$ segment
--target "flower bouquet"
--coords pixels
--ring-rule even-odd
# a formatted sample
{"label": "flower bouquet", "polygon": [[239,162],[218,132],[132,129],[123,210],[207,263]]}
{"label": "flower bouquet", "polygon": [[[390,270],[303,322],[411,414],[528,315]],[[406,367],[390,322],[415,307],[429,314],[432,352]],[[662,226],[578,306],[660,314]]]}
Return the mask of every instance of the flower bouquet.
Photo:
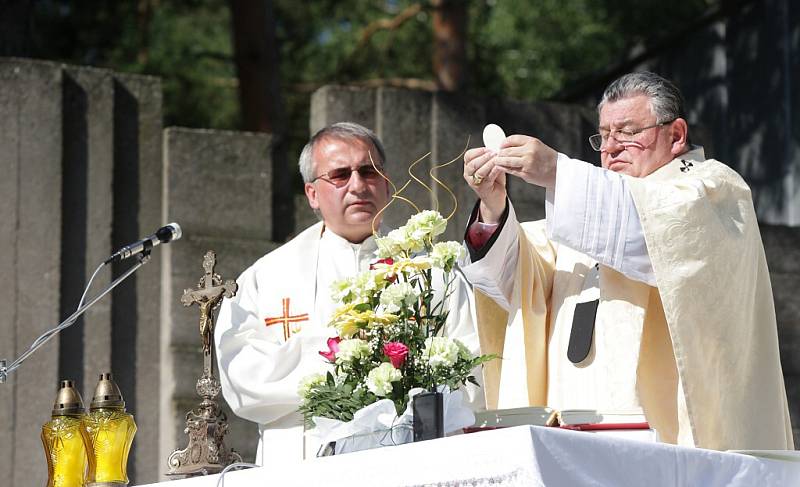
{"label": "flower bouquet", "polygon": [[458,388],[468,382],[478,385],[471,371],[494,356],[476,356],[458,339],[444,335],[448,314],[447,299],[455,289],[453,269],[465,250],[459,242],[434,242],[445,230],[447,221],[436,211],[422,211],[411,217],[405,225],[376,240],[378,259],[368,271],[334,283],[332,290],[334,300],[340,304],[329,323],[339,334],[327,340],[328,350],[320,352],[332,369],[325,374],[315,374],[304,378],[299,385],[300,411],[322,445],[337,441],[337,454],[342,440],[371,435],[372,441],[351,446],[349,451],[409,441],[412,418],[410,400],[419,391],[444,391],[444,430],[448,432],[472,424],[474,418],[470,410],[461,403],[461,393]]}

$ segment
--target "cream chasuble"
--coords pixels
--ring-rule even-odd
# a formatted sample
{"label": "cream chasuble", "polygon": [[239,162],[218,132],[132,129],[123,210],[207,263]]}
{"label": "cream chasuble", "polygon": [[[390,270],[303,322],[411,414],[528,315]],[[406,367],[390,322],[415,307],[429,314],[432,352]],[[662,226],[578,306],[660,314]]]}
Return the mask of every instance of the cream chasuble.
{"label": "cream chasuble", "polygon": [[[481,260],[465,268],[468,278],[485,293],[476,293],[482,353],[501,353],[503,361],[486,367],[485,376],[488,407],[547,405],[557,408],[627,409],[641,407],[664,441],[716,449],[793,448],[778,350],[776,327],[769,277],[748,188],[738,175],[718,161],[704,161],[693,151],[643,179],[624,177],[639,216],[652,268],[652,275],[634,270],[636,281],[584,254],[548,239],[545,222],[517,224],[512,210],[506,225],[519,225],[515,240],[519,254],[509,300],[498,287],[481,281]],[[581,362],[573,365],[566,357],[575,304],[599,298],[591,353]],[[658,287],[646,285],[654,277]]]}
{"label": "cream chasuble", "polygon": [[[307,229],[289,242],[261,258],[238,277],[239,290],[235,298],[223,300],[215,332],[215,340],[223,395],[235,414],[259,424],[260,437],[256,464],[271,465],[302,460],[305,450],[306,456],[315,454],[317,445],[304,445],[302,417],[297,411],[300,401],[297,390],[300,379],[312,373],[326,371],[326,364],[319,352],[328,349],[326,342],[329,337],[336,336],[336,330],[327,326],[336,305],[330,298],[330,285],[335,281],[365,271],[376,259],[374,238],[370,237],[361,244],[353,244],[329,231],[325,231],[321,222]],[[458,276],[449,303],[450,313],[445,333],[459,339],[475,353],[479,350],[474,324],[474,304],[466,282]],[[476,406],[483,405],[482,397],[472,391]]]}

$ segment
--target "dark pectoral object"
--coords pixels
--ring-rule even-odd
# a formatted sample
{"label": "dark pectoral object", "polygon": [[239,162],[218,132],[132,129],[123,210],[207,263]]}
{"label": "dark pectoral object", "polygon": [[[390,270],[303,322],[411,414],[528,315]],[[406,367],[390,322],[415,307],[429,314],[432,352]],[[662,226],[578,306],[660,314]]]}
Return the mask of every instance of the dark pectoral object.
{"label": "dark pectoral object", "polygon": [[412,405],[413,417],[413,441],[421,441],[444,437],[443,404],[443,394],[440,392],[423,392],[414,396]]}
{"label": "dark pectoral object", "polygon": [[572,328],[567,352],[568,358],[571,362],[577,364],[583,361],[588,356],[591,349],[596,316],[599,300],[592,301],[577,304],[574,314]]}

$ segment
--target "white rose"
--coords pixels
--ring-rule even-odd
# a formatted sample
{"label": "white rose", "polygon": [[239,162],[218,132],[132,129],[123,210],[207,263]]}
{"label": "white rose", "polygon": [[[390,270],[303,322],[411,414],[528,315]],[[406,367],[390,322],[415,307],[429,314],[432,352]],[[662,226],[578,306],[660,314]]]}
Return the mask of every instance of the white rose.
{"label": "white rose", "polygon": [[339,350],[336,356],[336,361],[351,362],[369,356],[371,350],[367,341],[359,339],[346,339],[339,342]]}
{"label": "white rose", "polygon": [[395,313],[405,306],[411,306],[417,300],[418,296],[414,287],[408,281],[391,285],[384,289],[380,297],[380,303],[383,307],[385,312],[391,313]]}
{"label": "white rose", "polygon": [[398,256],[402,250],[400,243],[405,239],[400,229],[393,230],[385,237],[376,238],[375,241],[377,247],[376,254],[379,258],[389,258]]}
{"label": "white rose", "polygon": [[346,300],[351,293],[352,293],[353,279],[349,278],[339,280],[335,281],[330,285],[331,296],[334,302],[347,302]]}
{"label": "white rose", "polygon": [[458,360],[460,350],[458,345],[452,340],[446,337],[430,337],[425,340],[425,345],[422,354],[427,360],[431,367],[452,366]]}
{"label": "white rose", "polygon": [[417,237],[412,227],[406,225],[390,232],[388,236],[392,238],[396,243],[397,247],[407,255],[420,251],[424,248],[424,244],[421,238]]}
{"label": "white rose", "polygon": [[332,299],[336,302],[353,303],[357,304],[369,302],[374,294],[378,292],[386,284],[384,273],[368,270],[362,272],[351,278],[336,281],[331,285]]}
{"label": "white rose", "polygon": [[431,252],[431,256],[434,266],[444,269],[448,271],[452,268],[455,262],[464,255],[464,248],[461,243],[453,241],[448,241],[435,244]]}
{"label": "white rose", "polygon": [[391,383],[402,379],[402,374],[399,369],[395,369],[391,363],[385,362],[380,365],[369,372],[366,381],[367,388],[375,395],[381,397],[387,397],[393,390]]}
{"label": "white rose", "polygon": [[424,240],[431,241],[437,236],[441,234],[446,230],[447,222],[438,212],[431,210],[425,210],[414,215],[409,219],[406,225],[408,229],[408,233],[415,241]]}

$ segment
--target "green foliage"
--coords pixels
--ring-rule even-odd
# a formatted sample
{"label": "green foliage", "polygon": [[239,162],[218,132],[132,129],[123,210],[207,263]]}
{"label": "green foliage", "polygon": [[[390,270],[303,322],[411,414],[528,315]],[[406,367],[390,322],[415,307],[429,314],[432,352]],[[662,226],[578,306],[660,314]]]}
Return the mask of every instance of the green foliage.
{"label": "green foliage", "polygon": [[145,61],[131,65],[131,69],[147,73],[167,73],[163,81],[167,124],[217,128],[237,127],[239,114],[235,68],[232,62],[232,48],[229,12],[224,2],[206,2],[188,9],[181,1],[173,4],[165,3],[156,10],[151,25],[150,41]]}
{"label": "green foliage", "polygon": [[369,404],[375,401],[376,397],[370,392],[363,388],[355,388],[348,384],[336,386],[332,376],[328,374],[329,380],[314,387],[310,392],[298,411],[304,415],[308,427],[313,427],[312,415],[320,416],[347,422],[353,420],[353,414],[365,404]]}
{"label": "green foliage", "polygon": [[[225,0],[119,0],[112,2],[97,0],[44,0],[36,3],[32,26],[37,57],[163,77],[165,123],[195,127],[240,129],[236,73],[233,61],[230,11]],[[468,27],[469,89],[472,93],[528,100],[545,99],[624,58],[634,48],[674,34],[721,0],[684,0],[666,5],[660,0],[473,0],[468,2]],[[394,78],[435,79],[432,70],[432,15],[430,0],[316,0],[309,2],[273,0],[279,46],[280,73],[289,141],[289,161],[294,161],[308,135],[309,93],[323,84]],[[423,9],[393,29],[379,29],[360,45],[366,27],[379,19],[391,19],[418,2]]]}
{"label": "green foliage", "polygon": [[288,86],[300,82],[323,83],[394,77],[430,77],[430,53],[431,36],[429,14],[423,12],[404,23],[397,30],[378,30],[366,45],[359,48],[359,42],[363,29],[372,21],[392,17],[415,2],[407,0],[386,1],[376,0],[355,0],[343,1],[323,0],[305,3],[301,9],[295,0],[275,0],[276,18],[279,22],[277,36],[281,44],[281,59],[282,75]]}
{"label": "green foliage", "polygon": [[163,78],[165,124],[194,127],[237,128],[239,114],[228,5],[224,0],[119,0],[112,2],[93,0],[70,2],[64,0],[37,2],[33,22],[37,56],[77,64],[87,64],[123,72],[154,75]]}
{"label": "green foliage", "polygon": [[667,8],[661,0],[489,0],[472,3],[470,14],[470,60],[473,67],[475,89],[487,94],[526,100],[546,99],[587,76],[599,72],[620,61],[636,47],[672,34],[706,11],[716,1],[704,0],[691,0],[671,3]]}

